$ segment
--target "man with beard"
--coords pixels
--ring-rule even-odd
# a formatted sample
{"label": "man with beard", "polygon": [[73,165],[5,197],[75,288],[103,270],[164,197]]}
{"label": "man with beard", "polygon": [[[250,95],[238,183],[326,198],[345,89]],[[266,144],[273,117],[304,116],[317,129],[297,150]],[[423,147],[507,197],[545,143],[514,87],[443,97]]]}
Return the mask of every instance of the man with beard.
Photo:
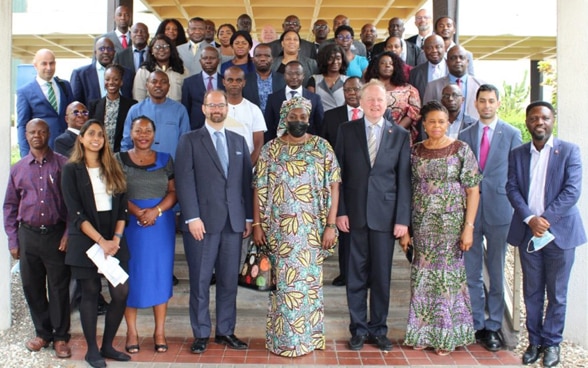
{"label": "man with beard", "polygon": [[415,25],[418,30],[418,34],[413,36],[406,39],[406,41],[414,44],[421,49],[424,49],[424,42],[426,38],[432,34],[432,17],[428,10],[424,9],[420,9],[415,15]]}
{"label": "man with beard", "polygon": [[115,30],[107,33],[100,37],[105,37],[111,40],[115,48],[115,52],[120,52],[127,48],[135,41],[132,41],[132,35],[129,31],[129,27],[131,26],[132,22],[132,15],[130,11],[126,5],[122,5],[116,8],[114,16],[114,22],[116,26]]}
{"label": "man with beard", "polygon": [[252,166],[245,138],[224,128],[228,107],[225,93],[219,90],[207,92],[202,109],[206,117],[204,128],[183,135],[179,141],[175,169],[177,198],[182,209],[181,223],[185,251],[189,269],[190,291],[190,317],[194,340],[191,346],[192,353],[200,354],[206,351],[212,328],[209,307],[210,285],[213,269],[217,270],[215,343],[226,345],[230,348],[240,350],[248,348],[247,344],[236,337],[234,333],[236,322],[236,302],[241,243],[241,238],[249,236],[252,228]]}
{"label": "man with beard", "polygon": [[133,143],[130,136],[132,121],[141,116],[147,116],[155,123],[156,127],[155,139],[152,148],[155,151],[168,153],[174,158],[180,136],[190,130],[190,122],[186,109],[182,104],[167,97],[169,89],[169,79],[166,73],[160,70],[156,70],[150,74],[147,82],[148,98],[132,106],[127,115],[124,126],[123,136],[121,144],[121,151],[127,151],[133,147]]}
{"label": "man with beard", "polygon": [[361,30],[360,36],[361,42],[365,45],[366,51],[366,57],[371,61],[373,54],[373,48],[377,39],[377,31],[376,27],[372,24],[367,23],[363,26]]}
{"label": "man with beard", "polygon": [[422,102],[424,97],[425,89],[428,83],[432,81],[447,76],[447,65],[444,56],[445,55],[443,39],[437,35],[430,35],[425,41],[425,45],[423,50],[427,61],[416,66],[410,71],[409,78],[409,84],[413,85],[419,92],[420,97]]}
{"label": "man with beard", "polygon": [[[416,45],[412,43],[408,43],[403,39],[402,39],[405,28],[404,23],[400,18],[394,17],[389,20],[388,27],[389,37],[397,37],[401,39],[402,45],[402,53],[400,56],[403,61],[408,65],[415,66],[426,61],[425,57],[420,48],[416,47]],[[387,42],[383,41],[373,46],[373,54],[377,55],[384,51]]]}
{"label": "man with beard", "polygon": [[[448,16],[444,16],[437,19],[435,23],[435,33],[440,36],[441,36],[444,41],[446,56],[448,56],[448,51],[456,45],[454,38],[456,33],[456,29],[454,21]],[[468,67],[468,74],[474,75],[474,69],[473,56],[471,52],[467,51]]]}
{"label": "man with beard", "polygon": [[462,106],[464,99],[460,88],[455,84],[449,84],[442,89],[441,102],[448,111],[449,125],[446,134],[453,139],[457,139],[460,132],[474,123],[476,121],[462,111]]}
{"label": "man with beard", "polygon": [[75,101],[67,106],[66,113],[66,121],[68,125],[68,129],[58,137],[55,140],[55,149],[54,151],[66,157],[70,157],[71,149],[73,148],[74,144],[78,137],[80,128],[89,118],[89,112],[85,105],[77,101]]}
{"label": "man with beard", "polygon": [[[104,74],[107,66],[113,62],[115,51],[113,43],[109,38],[103,37],[96,42],[94,50],[95,59],[91,64],[73,70],[71,77],[71,83],[74,99],[86,105],[93,101],[101,98],[106,95],[104,80]],[[132,70],[125,68],[121,93],[124,97],[132,98],[132,91],[134,74]]]}
{"label": "man with beard", "polygon": [[206,23],[204,19],[199,17],[193,17],[188,24],[188,32],[189,42],[178,46],[177,49],[179,55],[188,71],[190,76],[192,76],[202,71],[200,60],[201,55],[204,49],[211,45],[205,40],[206,34]]}
{"label": "man with beard", "polygon": [[186,109],[189,116],[191,130],[195,130],[201,128],[204,124],[205,116],[202,110],[202,105],[205,93],[210,90],[225,89],[222,80],[222,75],[217,72],[220,61],[220,54],[217,48],[208,45],[203,51],[200,57],[201,72],[185,79],[182,88],[182,103]]}
{"label": "man with beard", "polygon": [[147,53],[147,48],[149,37],[148,27],[142,23],[136,23],[131,29],[131,33],[132,47],[128,47],[122,51],[116,53],[114,59],[114,63],[118,63],[134,72],[135,74],[145,60]]}
{"label": "man with beard", "polygon": [[260,107],[262,112],[266,110],[267,99],[270,94],[280,89],[285,87],[286,83],[282,74],[278,73],[273,73],[271,69],[273,59],[270,46],[267,44],[260,44],[255,47],[254,52],[253,61],[255,68],[255,73],[248,73],[246,76],[246,83],[243,89],[243,97]]}

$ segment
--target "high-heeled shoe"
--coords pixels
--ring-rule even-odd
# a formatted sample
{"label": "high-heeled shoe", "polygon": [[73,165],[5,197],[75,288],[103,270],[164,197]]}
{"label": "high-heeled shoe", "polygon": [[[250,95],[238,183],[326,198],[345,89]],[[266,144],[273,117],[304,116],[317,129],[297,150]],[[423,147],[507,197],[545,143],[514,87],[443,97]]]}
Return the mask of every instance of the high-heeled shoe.
{"label": "high-heeled shoe", "polygon": [[163,337],[163,338],[165,342],[162,344],[158,344],[156,341],[156,337],[155,335],[153,336],[154,340],[154,348],[155,352],[160,353],[164,353],[168,351],[168,347],[167,342],[165,337]]}
{"label": "high-heeled shoe", "polygon": [[139,341],[139,337],[137,335],[136,338],[137,343],[132,345],[128,345],[128,343],[125,347],[126,352],[130,354],[135,354],[139,353],[140,349]]}

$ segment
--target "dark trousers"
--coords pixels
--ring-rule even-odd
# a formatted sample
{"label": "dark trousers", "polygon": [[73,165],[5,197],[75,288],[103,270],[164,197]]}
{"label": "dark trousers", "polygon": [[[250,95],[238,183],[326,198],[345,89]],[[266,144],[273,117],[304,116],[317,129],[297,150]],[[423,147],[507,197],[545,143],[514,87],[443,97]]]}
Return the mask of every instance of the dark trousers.
{"label": "dark trousers", "polygon": [[348,233],[343,232],[339,232],[338,254],[339,268],[339,274],[345,281],[347,278],[347,267],[349,248],[350,237]]}
{"label": "dark trousers", "polygon": [[70,272],[69,266],[65,265],[65,253],[58,250],[61,238],[65,229],[64,225],[46,234],[42,234],[21,226],[18,231],[18,235],[20,251],[20,271],[25,299],[28,304],[31,316],[37,335],[47,341],[69,341],[70,317],[69,292]]}
{"label": "dark trousers", "polygon": [[[390,285],[392,261],[395,239],[392,232],[379,232],[365,227],[360,229],[353,228],[350,232],[350,242],[348,259],[347,280],[346,286],[348,306],[350,313],[350,331],[352,335],[364,335],[381,336],[387,334],[387,326],[386,322],[388,314],[390,295]],[[368,287],[370,291],[369,295],[370,303],[370,318],[368,323],[367,314],[367,307]]]}

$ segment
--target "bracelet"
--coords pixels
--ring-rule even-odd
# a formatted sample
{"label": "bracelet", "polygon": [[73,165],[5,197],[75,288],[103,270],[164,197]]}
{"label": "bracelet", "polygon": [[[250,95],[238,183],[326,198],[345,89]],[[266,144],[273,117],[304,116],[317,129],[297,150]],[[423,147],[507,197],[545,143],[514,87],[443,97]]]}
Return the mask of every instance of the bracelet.
{"label": "bracelet", "polygon": [[159,217],[163,216],[162,215],[162,211],[160,207],[158,205],[157,208],[159,212],[158,218]]}
{"label": "bracelet", "polygon": [[100,240],[104,239],[103,238],[101,235],[100,237],[96,242],[98,245],[100,241]]}
{"label": "bracelet", "polygon": [[472,229],[475,228],[473,223],[466,221],[465,224],[466,225],[471,227]]}
{"label": "bracelet", "polygon": [[337,229],[337,228],[336,224],[332,223],[327,223],[326,226],[328,228]]}
{"label": "bracelet", "polygon": [[120,238],[118,239],[122,239],[123,234],[121,233],[114,233],[114,236]]}
{"label": "bracelet", "polygon": [[254,223],[253,222],[252,227],[259,226],[263,223],[259,222],[256,222],[258,223]]}

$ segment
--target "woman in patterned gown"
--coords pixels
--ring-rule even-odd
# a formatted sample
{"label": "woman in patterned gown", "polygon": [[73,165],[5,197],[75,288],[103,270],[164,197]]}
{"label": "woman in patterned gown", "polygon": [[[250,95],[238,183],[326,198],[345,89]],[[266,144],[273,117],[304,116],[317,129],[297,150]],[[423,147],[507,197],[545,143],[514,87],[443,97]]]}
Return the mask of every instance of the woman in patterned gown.
{"label": "woman in patterned gown", "polygon": [[268,250],[276,280],[276,290],[270,292],[268,316],[266,327],[266,348],[276,355],[292,357],[304,355],[316,349],[325,349],[323,297],[322,288],[323,281],[322,266],[324,259],[332,253],[337,240],[336,217],[339,192],[340,170],[331,146],[322,138],[306,133],[311,109],[310,101],[301,97],[295,97],[282,104],[277,137],[263,147],[257,164],[254,180],[254,213],[253,234],[255,243],[264,247]]}
{"label": "woman in patterned gown", "polygon": [[[411,158],[413,199],[412,218],[414,249],[414,258],[411,269],[411,297],[405,343],[417,350],[433,347],[439,355],[447,355],[457,347],[475,343],[475,336],[463,257],[463,252],[468,251],[472,244],[474,223],[479,200],[478,184],[481,179],[476,158],[466,143],[447,137],[446,133],[449,124],[447,110],[438,101],[432,101],[422,106],[423,124],[429,138],[413,146]],[[410,240],[406,237],[400,242],[405,250]]]}

